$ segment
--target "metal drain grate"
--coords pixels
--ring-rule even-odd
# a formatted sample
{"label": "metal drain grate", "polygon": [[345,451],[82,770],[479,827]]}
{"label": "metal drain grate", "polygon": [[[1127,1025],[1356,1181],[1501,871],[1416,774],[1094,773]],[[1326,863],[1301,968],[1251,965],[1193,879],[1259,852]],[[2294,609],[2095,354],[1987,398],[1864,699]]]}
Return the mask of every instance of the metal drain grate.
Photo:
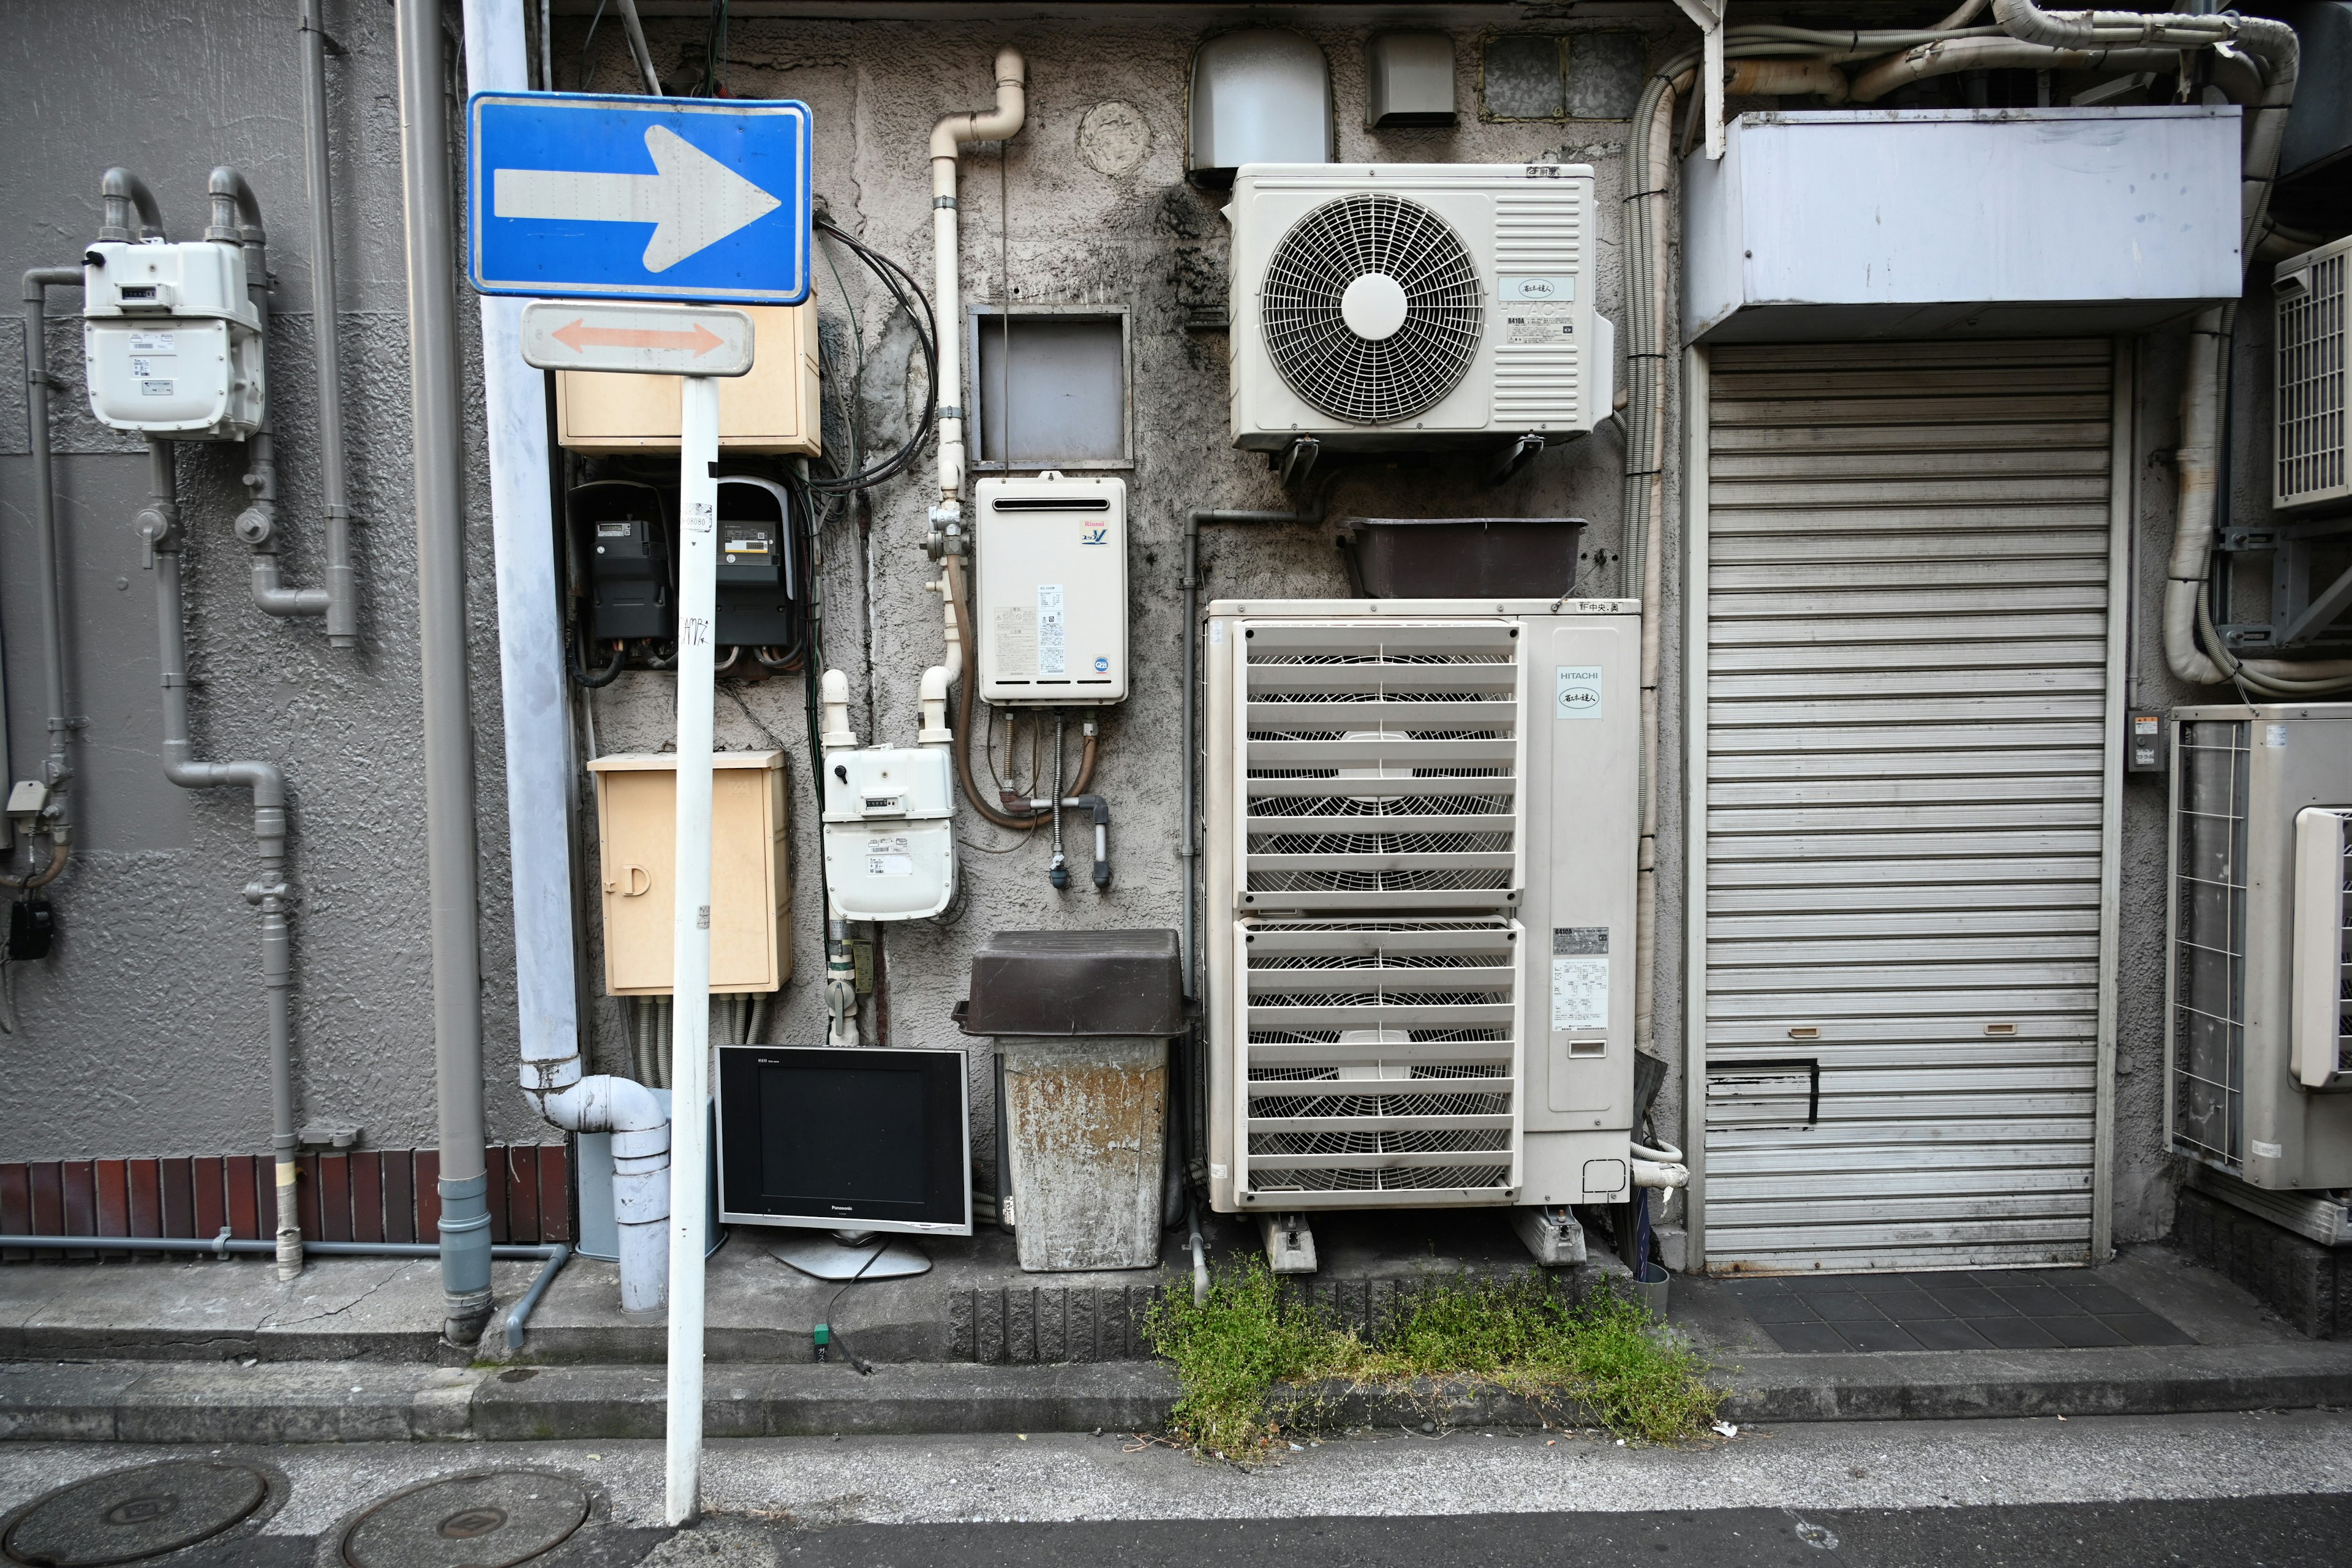
{"label": "metal drain grate", "polygon": [[58,1489],[25,1509],[6,1530],[4,1546],[5,1562],[47,1568],[91,1568],[134,1562],[173,1552],[215,1537],[254,1514],[269,1494],[269,1480],[260,1472],[243,1465],[208,1461],[170,1461],[103,1474]]}
{"label": "metal drain grate", "polygon": [[341,1556],[349,1568],[512,1568],[547,1552],[569,1538],[586,1519],[591,1502],[586,1489],[571,1479],[541,1471],[495,1471],[444,1479],[400,1492],[370,1509],[345,1532]]}

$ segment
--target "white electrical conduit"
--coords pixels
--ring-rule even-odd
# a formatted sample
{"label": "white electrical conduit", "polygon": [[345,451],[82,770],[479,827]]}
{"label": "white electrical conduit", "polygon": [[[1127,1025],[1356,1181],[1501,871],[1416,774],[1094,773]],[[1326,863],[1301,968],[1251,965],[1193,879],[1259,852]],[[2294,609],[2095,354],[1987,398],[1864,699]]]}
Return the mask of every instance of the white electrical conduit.
{"label": "white electrical conduit", "polygon": [[[484,391],[494,541],[518,999],[520,1089],[541,1116],[565,1131],[614,1133],[614,1209],[619,1222],[621,1291],[625,1310],[653,1311],[667,1299],[669,1136],[667,1118],[646,1086],[625,1079],[584,1074],[573,967],[574,940],[569,835],[572,779],[569,707],[552,535],[544,376],[524,365],[520,353],[520,300],[484,296],[481,300]],[[464,0],[467,82],[474,90],[526,90],[530,85],[520,8],[496,0]]]}

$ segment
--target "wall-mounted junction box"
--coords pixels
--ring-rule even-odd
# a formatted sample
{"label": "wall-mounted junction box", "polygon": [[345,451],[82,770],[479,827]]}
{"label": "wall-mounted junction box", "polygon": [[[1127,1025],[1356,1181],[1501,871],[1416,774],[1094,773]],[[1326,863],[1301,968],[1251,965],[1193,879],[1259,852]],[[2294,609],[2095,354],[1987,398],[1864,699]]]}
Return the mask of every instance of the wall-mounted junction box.
{"label": "wall-mounted junction box", "polygon": [[[724,453],[816,456],[820,450],[817,304],[813,297],[797,307],[744,307],[754,324],[754,363],[748,374],[720,381],[719,446]],[[562,447],[583,453],[614,455],[678,449],[681,389],[678,377],[627,374],[561,371],[556,373],[558,439]]]}
{"label": "wall-mounted junction box", "polygon": [[1034,478],[985,478],[974,489],[972,611],[982,700],[1000,705],[1070,706],[1123,702],[1128,689],[1127,487],[1123,479],[1045,473]]}
{"label": "wall-mounted junction box", "polygon": [[955,896],[957,872],[952,819],[953,792],[948,750],[937,745],[910,748],[836,749],[825,754],[823,841],[828,895],[843,917],[852,920],[899,921],[927,918],[944,911]]}
{"label": "wall-mounted junction box", "polygon": [[[787,806],[782,751],[718,752],[713,760],[710,989],[720,994],[777,990],[792,975],[788,927]],[[676,756],[672,754],[615,754],[588,763],[596,782],[607,993],[618,995],[658,995],[671,993],[676,855]]]}
{"label": "wall-mounted junction box", "polygon": [[93,416],[111,428],[196,440],[241,440],[254,433],[265,417],[264,348],[258,311],[249,298],[242,247],[212,242],[133,243],[108,241],[90,246],[84,254],[84,327],[88,392]]}

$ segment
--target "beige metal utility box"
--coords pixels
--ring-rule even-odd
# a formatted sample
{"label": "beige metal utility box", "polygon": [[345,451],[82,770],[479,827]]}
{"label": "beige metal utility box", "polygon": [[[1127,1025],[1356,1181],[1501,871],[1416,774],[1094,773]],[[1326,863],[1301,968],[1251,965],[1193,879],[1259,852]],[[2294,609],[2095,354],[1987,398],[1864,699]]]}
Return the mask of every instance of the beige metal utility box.
{"label": "beige metal utility box", "polygon": [[[718,752],[713,759],[711,990],[719,994],[776,991],[792,974],[788,930],[787,806],[782,751]],[[596,780],[607,994],[625,995],[666,995],[672,990],[673,922],[676,855],[676,757],[670,754],[622,754],[600,758],[588,764]]]}
{"label": "beige metal utility box", "polygon": [[[722,453],[817,456],[820,451],[819,372],[816,305],[814,297],[797,307],[745,307],[754,324],[755,360],[747,375],[720,380],[719,443]],[[680,378],[643,374],[562,371],[556,374],[559,444],[578,452],[612,455],[677,450],[679,444]]]}

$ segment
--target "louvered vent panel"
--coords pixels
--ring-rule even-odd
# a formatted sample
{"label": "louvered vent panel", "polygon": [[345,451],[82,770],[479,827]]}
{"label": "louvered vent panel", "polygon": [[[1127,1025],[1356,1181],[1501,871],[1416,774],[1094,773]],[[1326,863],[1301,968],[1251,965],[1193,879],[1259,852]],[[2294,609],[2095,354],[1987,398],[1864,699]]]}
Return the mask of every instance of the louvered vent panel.
{"label": "louvered vent panel", "polygon": [[2306,268],[2285,262],[2279,269],[2276,321],[2275,503],[2284,508],[2352,497],[2352,473],[2347,473],[2347,443],[2352,443],[2352,430],[2347,427],[2347,381],[2352,381],[2352,321],[2347,321],[2347,284],[2352,277],[2352,244],[2340,241],[2324,249]]}
{"label": "louvered vent panel", "polygon": [[1522,882],[1523,682],[1517,628],[1498,623],[1391,625],[1343,622],[1254,625],[1246,629],[1242,847],[1238,883],[1244,913],[1496,910],[1515,907]]}
{"label": "louvered vent panel", "polygon": [[1236,928],[1244,975],[1243,1186],[1260,1194],[1293,1195],[1299,1204],[1360,1203],[1380,1194],[1412,1194],[1414,1201],[1489,1201],[1516,1184],[1520,1117],[1520,928],[1506,919],[1458,921],[1284,921],[1246,922]]}

